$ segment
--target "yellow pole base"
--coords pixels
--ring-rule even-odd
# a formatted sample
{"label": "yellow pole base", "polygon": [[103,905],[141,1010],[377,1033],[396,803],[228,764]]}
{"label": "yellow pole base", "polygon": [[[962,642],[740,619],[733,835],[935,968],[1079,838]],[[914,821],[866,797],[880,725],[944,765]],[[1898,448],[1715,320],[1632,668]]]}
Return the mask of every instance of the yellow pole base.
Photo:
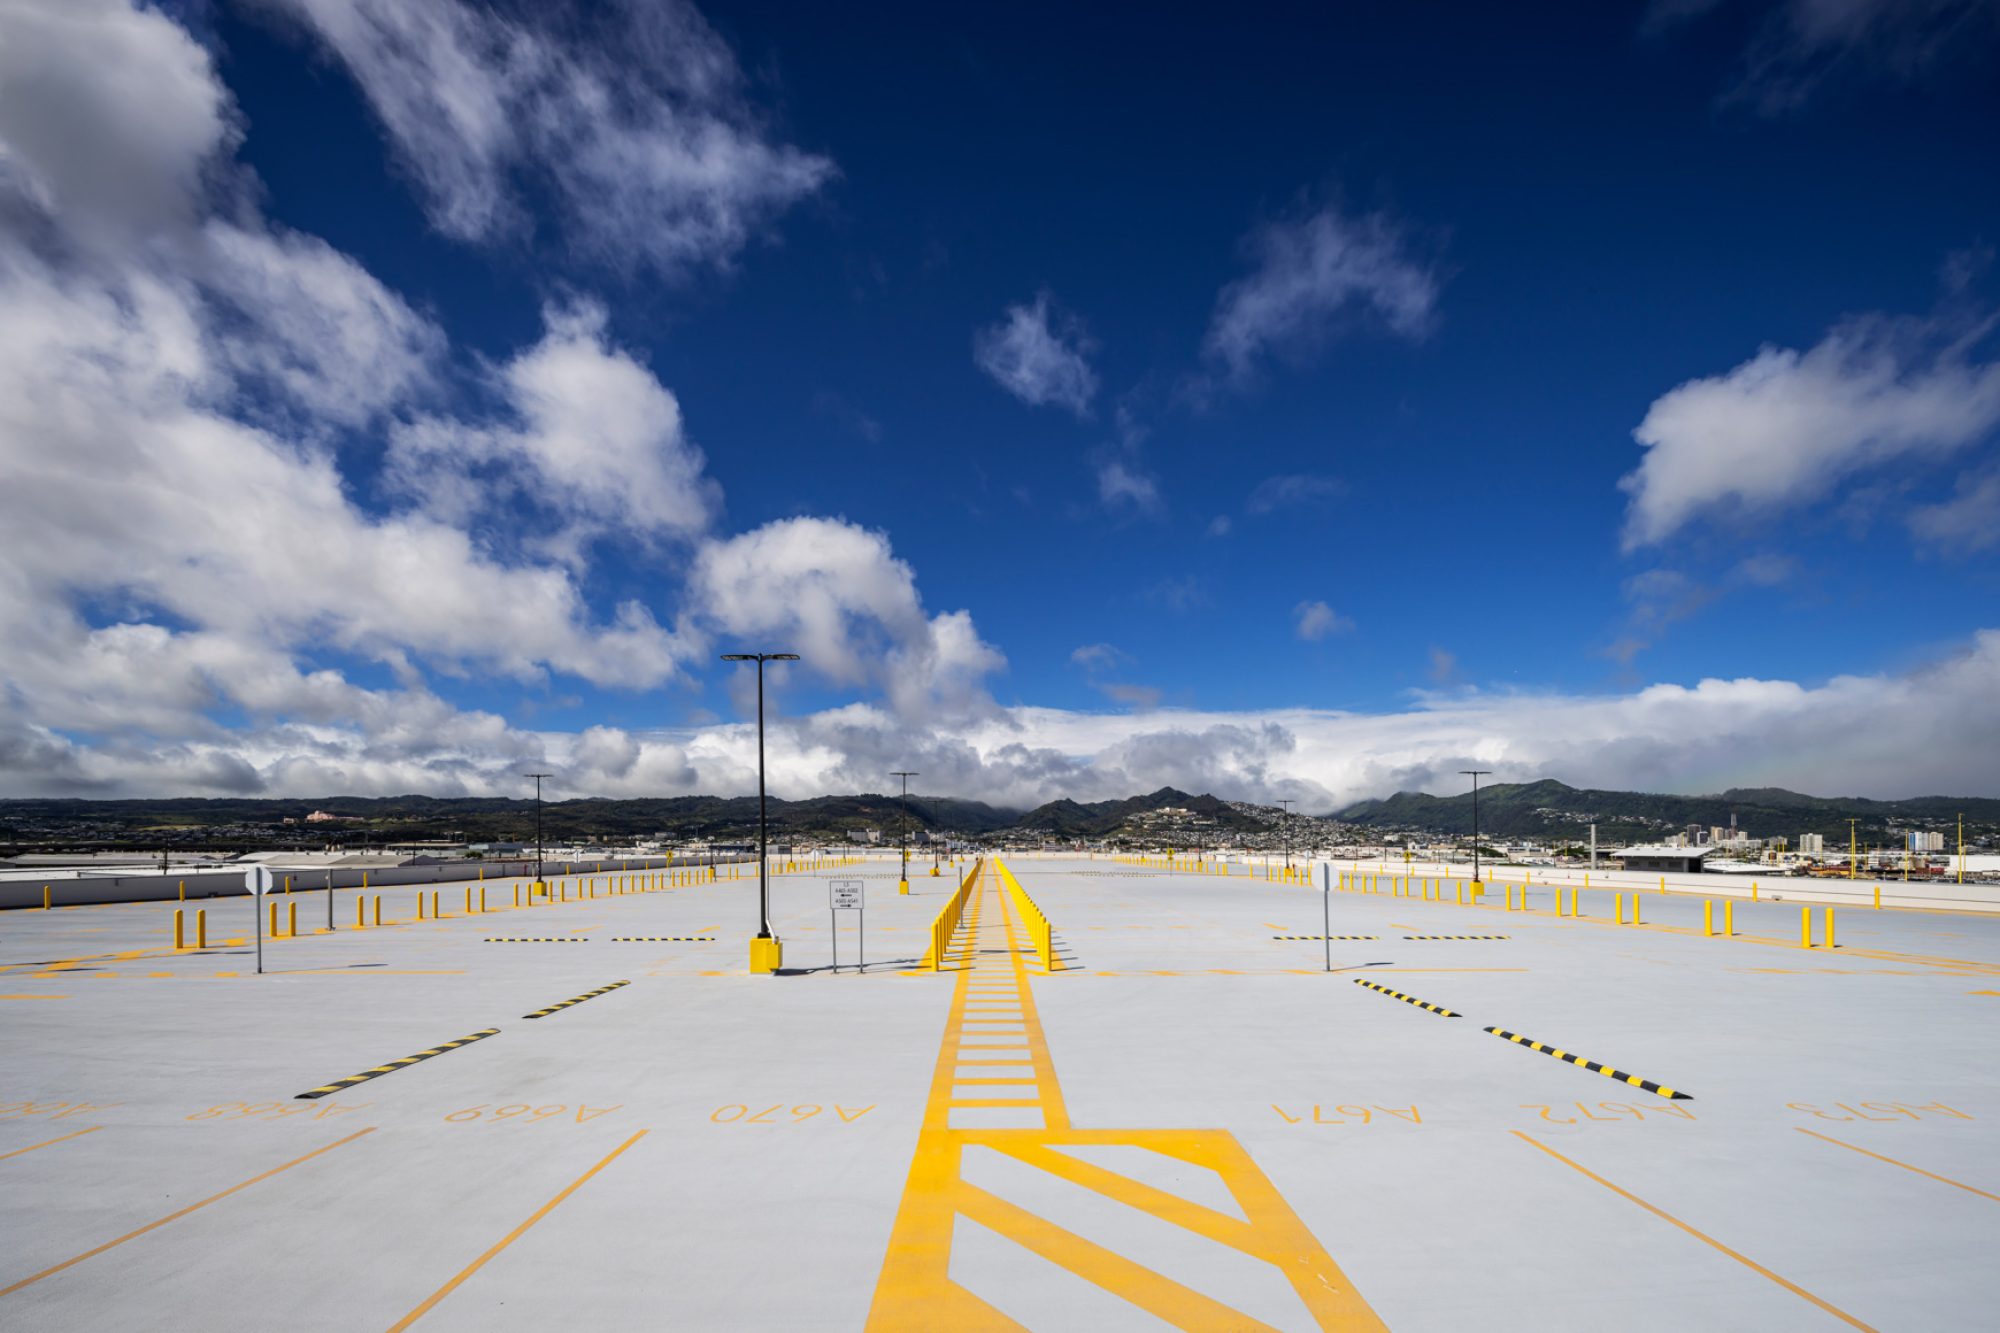
{"label": "yellow pole base", "polygon": [[905,879],[899,881],[899,886],[898,890],[899,894],[908,895],[910,892],[909,882]]}
{"label": "yellow pole base", "polygon": [[774,937],[754,937],[750,942],[749,969],[752,974],[771,974],[778,971],[782,962],[782,942]]}

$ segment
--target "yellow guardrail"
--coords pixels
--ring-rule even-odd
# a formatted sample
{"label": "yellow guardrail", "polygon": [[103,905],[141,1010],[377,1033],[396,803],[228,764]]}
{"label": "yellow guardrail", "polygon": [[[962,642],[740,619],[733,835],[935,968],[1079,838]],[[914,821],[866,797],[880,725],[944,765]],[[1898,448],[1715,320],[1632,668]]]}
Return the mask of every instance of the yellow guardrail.
{"label": "yellow guardrail", "polygon": [[931,946],[922,964],[932,972],[941,969],[983,866],[983,860],[977,862],[959,887],[931,923]]}
{"label": "yellow guardrail", "polygon": [[1040,955],[1046,972],[1061,970],[1053,945],[1053,928],[1049,920],[1028,895],[1005,865],[996,859],[996,867],[1003,885],[1009,894],[1019,915],[1028,929],[1035,948]]}

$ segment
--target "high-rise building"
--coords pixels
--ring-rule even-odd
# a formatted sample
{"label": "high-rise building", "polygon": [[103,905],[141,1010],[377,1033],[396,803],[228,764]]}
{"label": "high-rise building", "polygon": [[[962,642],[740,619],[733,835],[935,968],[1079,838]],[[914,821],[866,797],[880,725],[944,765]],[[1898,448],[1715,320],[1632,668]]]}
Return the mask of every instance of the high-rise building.
{"label": "high-rise building", "polygon": [[1941,832],[1927,831],[1912,831],[1907,836],[1907,846],[1910,851],[1918,853],[1941,851],[1944,847],[1944,836]]}
{"label": "high-rise building", "polygon": [[1802,833],[1799,839],[1799,850],[1802,854],[1817,855],[1824,853],[1824,836],[1816,833]]}

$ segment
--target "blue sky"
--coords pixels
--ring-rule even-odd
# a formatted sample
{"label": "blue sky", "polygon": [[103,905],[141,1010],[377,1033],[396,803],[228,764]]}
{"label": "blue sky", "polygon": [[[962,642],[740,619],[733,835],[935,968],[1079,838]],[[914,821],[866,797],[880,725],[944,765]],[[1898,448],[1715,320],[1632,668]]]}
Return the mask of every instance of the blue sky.
{"label": "blue sky", "polygon": [[718,651],[792,647],[808,661],[774,681],[781,791],[880,789],[903,766],[941,790],[1015,804],[1176,784],[1321,808],[1407,786],[1453,791],[1462,766],[1608,786],[1695,789],[1764,782],[1877,795],[1995,790],[2000,514],[2000,175],[1991,168],[2000,8],[1985,0],[1665,0],[1649,5],[1406,6],[1379,13],[879,9],[865,26],[826,6],[535,6],[282,0],[167,7],[34,0],[0,15],[0,337],[17,350],[0,435],[7,517],[30,542],[6,594],[0,792],[508,792],[532,762],[576,795],[746,789],[746,691]]}

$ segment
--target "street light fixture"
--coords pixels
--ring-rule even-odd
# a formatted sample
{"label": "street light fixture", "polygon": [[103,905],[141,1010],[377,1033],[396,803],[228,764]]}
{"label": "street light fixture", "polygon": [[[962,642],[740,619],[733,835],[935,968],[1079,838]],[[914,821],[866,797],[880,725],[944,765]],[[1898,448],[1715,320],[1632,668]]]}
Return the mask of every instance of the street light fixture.
{"label": "street light fixture", "polygon": [[1472,883],[1475,889],[1482,883],[1480,872],[1480,847],[1478,831],[1477,780],[1479,776],[1490,775],[1491,770],[1460,770],[1461,775],[1472,776],[1472,834],[1474,857],[1474,874]]}
{"label": "street light fixture", "polygon": [[782,943],[772,935],[770,924],[767,843],[768,832],[767,821],[765,762],[764,665],[766,661],[798,661],[800,655],[788,653],[721,654],[721,660],[734,662],[753,661],[757,662],[758,714],[759,807],[759,905],[760,929],[750,946],[750,969],[752,973],[776,973],[781,965]]}
{"label": "street light fixture", "polygon": [[909,777],[920,775],[914,771],[893,771],[890,775],[899,777],[902,781],[901,811],[902,815],[899,842],[901,854],[901,873],[899,883],[899,894],[908,894],[909,890],[907,866],[908,803],[907,781]]}
{"label": "street light fixture", "polygon": [[1281,827],[1283,838],[1286,871],[1289,878],[1291,868],[1291,861],[1289,839],[1289,826],[1290,806],[1295,803],[1295,798],[1283,798],[1277,802],[1283,810],[1281,818]]}
{"label": "street light fixture", "polygon": [[521,776],[532,778],[536,783],[535,811],[536,872],[529,896],[531,901],[538,890],[546,894],[543,869],[542,794],[542,780],[553,775],[545,772],[523,773]]}

